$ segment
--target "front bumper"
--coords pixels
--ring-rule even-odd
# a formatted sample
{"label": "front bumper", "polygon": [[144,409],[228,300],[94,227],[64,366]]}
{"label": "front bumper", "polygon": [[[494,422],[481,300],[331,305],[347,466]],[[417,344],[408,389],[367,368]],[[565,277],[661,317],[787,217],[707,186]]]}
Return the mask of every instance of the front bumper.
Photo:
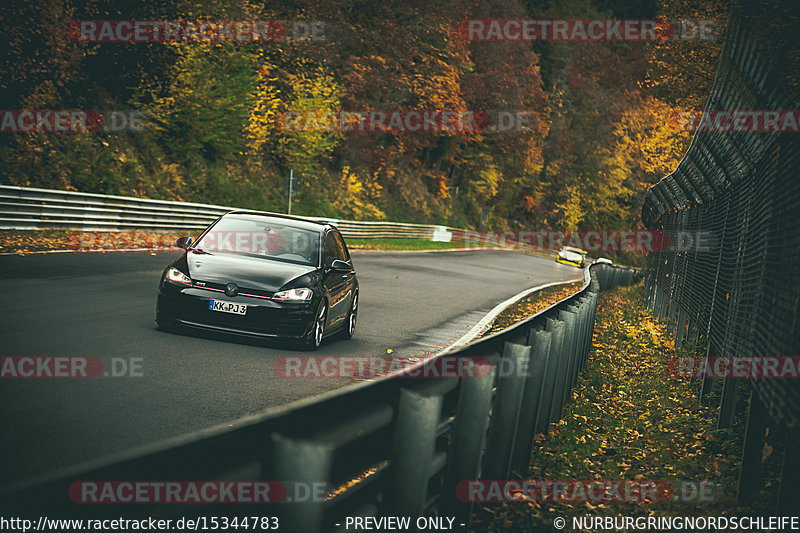
{"label": "front bumper", "polygon": [[559,256],[556,257],[556,262],[569,265],[574,266],[581,268],[583,267],[585,263],[584,262],[580,262],[572,261],[566,259]]}
{"label": "front bumper", "polygon": [[[290,304],[275,302],[271,300],[240,295],[229,297],[221,293],[193,287],[180,287],[165,282],[158,296],[156,321],[161,325],[174,325],[253,337],[271,339],[302,340],[313,330],[315,315],[313,301],[305,304]],[[217,300],[244,304],[248,306],[246,315],[239,315],[209,310],[209,300]]]}

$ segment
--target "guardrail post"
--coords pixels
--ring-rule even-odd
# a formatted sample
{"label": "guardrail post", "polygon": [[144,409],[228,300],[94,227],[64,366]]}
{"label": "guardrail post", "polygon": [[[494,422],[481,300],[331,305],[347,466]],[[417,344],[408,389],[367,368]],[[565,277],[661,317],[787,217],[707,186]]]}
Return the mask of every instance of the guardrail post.
{"label": "guardrail post", "polygon": [[528,336],[528,344],[531,348],[530,361],[524,387],[519,420],[511,461],[511,469],[523,476],[526,475],[539,416],[543,393],[543,384],[547,370],[550,353],[552,334],[544,331],[538,331],[531,329]]}
{"label": "guardrail post", "polygon": [[560,420],[562,415],[564,405],[570,392],[569,388],[570,380],[569,371],[570,373],[572,359],[575,352],[575,337],[577,317],[575,312],[570,310],[561,310],[558,315],[559,319],[565,322],[566,327],[562,351],[562,362],[565,364],[559,366],[559,374],[557,378],[557,388],[560,387],[560,394],[556,395],[555,402],[557,403],[556,420]]}
{"label": "guardrail post", "polygon": [[552,334],[550,352],[543,389],[539,412],[537,416],[537,424],[536,433],[548,433],[550,423],[556,420],[555,416],[557,403],[556,398],[559,393],[563,394],[558,385],[558,378],[564,355],[564,343],[566,331],[566,324],[556,318],[547,318],[545,330]]}
{"label": "guardrail post", "polygon": [[460,501],[456,495],[456,488],[459,482],[480,479],[481,463],[490,417],[492,401],[492,392],[496,371],[496,355],[488,363],[474,366],[475,378],[461,378],[459,396],[452,435],[451,460],[445,490],[450,492],[444,495],[443,504],[446,510],[443,514],[455,515],[456,523],[469,524],[472,511],[472,503]]}
{"label": "guardrail post", "polygon": [[[487,442],[482,479],[507,479],[509,472],[513,445],[517,428],[525,383],[525,379],[528,369],[531,347],[505,342],[499,366],[497,386]],[[503,359],[509,362],[504,365]]]}
{"label": "guardrail post", "polygon": [[575,313],[575,325],[573,345],[573,352],[568,373],[568,386],[566,391],[565,402],[572,397],[572,392],[577,381],[577,376],[580,365],[580,361],[583,356],[584,334],[585,303],[582,298],[575,301],[575,304],[569,307],[568,310]]}
{"label": "guardrail post", "polygon": [[[590,316],[589,331],[588,333],[589,337],[589,351],[593,344],[594,332],[596,321],[596,314],[599,303],[599,291],[596,286],[592,294],[591,312]],[[588,361],[588,351],[584,363]]]}
{"label": "guardrail post", "polygon": [[581,309],[582,313],[581,320],[581,325],[579,338],[580,348],[576,368],[576,378],[574,383],[577,383],[577,375],[583,367],[589,350],[590,340],[589,333],[590,329],[589,326],[590,318],[591,296],[587,294],[581,298]]}
{"label": "guardrail post", "polygon": [[597,278],[600,285],[601,290],[605,290],[607,285],[607,280],[609,275],[608,271],[608,267],[605,265],[601,265],[597,270]]}
{"label": "guardrail post", "polygon": [[595,284],[592,289],[591,296],[590,311],[590,315],[588,327],[588,346],[586,355],[581,368],[583,368],[588,360],[589,353],[593,344],[594,331],[596,320],[596,314],[599,303],[599,290],[597,285]]}
{"label": "guardrail post", "polygon": [[[307,489],[319,483],[327,483],[330,479],[333,451],[333,446],[324,442],[292,438],[277,434],[272,434],[274,460],[276,479],[306,484]],[[279,511],[282,529],[291,532],[316,532],[322,529],[324,512],[323,503],[313,497],[300,502],[291,502],[288,495],[286,503],[282,504]]]}
{"label": "guardrail post", "polygon": [[591,334],[592,330],[591,323],[592,307],[594,300],[592,293],[591,292],[582,297],[582,308],[583,314],[580,333],[581,349],[578,359],[576,373],[583,369],[591,346]]}
{"label": "guardrail post", "polygon": [[436,436],[440,420],[443,401],[441,392],[434,390],[402,388],[400,394],[393,444],[390,455],[391,478],[388,505],[401,516],[419,516],[423,513],[427,498],[427,489],[435,448]]}
{"label": "guardrail post", "polygon": [[[751,393],[743,446],[737,497],[741,502],[746,501],[754,494],[759,482],[765,429],[768,414],[765,406],[754,389]],[[789,454],[794,452],[788,448],[785,453]]]}

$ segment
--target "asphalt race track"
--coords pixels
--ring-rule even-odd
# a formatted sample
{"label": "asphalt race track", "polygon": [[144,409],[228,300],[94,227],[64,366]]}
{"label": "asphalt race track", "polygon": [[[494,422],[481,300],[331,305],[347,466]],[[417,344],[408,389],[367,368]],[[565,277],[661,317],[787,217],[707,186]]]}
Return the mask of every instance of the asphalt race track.
{"label": "asphalt race track", "polygon": [[[0,379],[0,484],[235,420],[242,416],[353,383],[347,379],[286,379],[273,374],[273,363],[278,356],[305,354],[259,343],[205,335],[164,333],[154,328],[156,290],[162,270],[176,254],[82,254],[66,253],[0,257],[0,277],[2,343],[0,356],[93,356],[102,359],[108,369],[110,359],[141,365],[135,378],[118,363],[116,369],[125,376],[88,379]],[[361,298],[357,330],[354,339],[326,341],[316,355],[380,355],[391,349],[394,355],[423,357],[458,339],[493,306],[529,287],[555,281],[582,278],[582,271],[541,258],[515,252],[466,252],[406,253],[353,252],[354,262],[358,272]]]}

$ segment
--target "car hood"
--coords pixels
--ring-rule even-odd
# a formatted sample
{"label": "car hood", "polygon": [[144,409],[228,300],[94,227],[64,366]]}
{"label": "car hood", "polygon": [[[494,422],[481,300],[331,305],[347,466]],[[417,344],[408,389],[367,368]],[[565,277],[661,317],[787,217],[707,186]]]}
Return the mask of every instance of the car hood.
{"label": "car hood", "polygon": [[188,250],[175,264],[180,267],[179,263],[183,262],[188,270],[189,276],[194,280],[225,284],[233,282],[241,287],[276,292],[292,280],[317,271],[316,267],[285,262],[240,254]]}
{"label": "car hood", "polygon": [[579,262],[583,260],[583,256],[577,253],[569,251],[561,251],[558,255],[566,260],[575,262]]}

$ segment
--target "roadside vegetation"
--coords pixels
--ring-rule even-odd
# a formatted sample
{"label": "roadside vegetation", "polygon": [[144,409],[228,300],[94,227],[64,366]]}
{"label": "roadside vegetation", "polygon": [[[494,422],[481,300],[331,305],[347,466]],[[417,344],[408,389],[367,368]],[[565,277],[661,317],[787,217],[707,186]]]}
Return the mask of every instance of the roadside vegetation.
{"label": "roadside vegetation", "polygon": [[[704,353],[704,347],[688,343],[677,351],[663,324],[658,323],[642,306],[640,285],[601,293],[590,357],[559,423],[551,425],[549,433],[537,435],[528,471],[515,473],[521,479],[545,481],[652,481],[667,484],[681,500],[638,503],[590,501],[544,502],[517,494],[517,501],[501,504],[477,504],[472,529],[476,531],[552,531],[555,517],[565,517],[569,530],[572,516],[698,516],[771,515],[770,506],[777,496],[776,479],[780,470],[781,447],[768,436],[763,458],[762,470],[767,479],[763,491],[747,502],[737,502],[736,491],[748,387],[741,387],[737,405],[737,419],[732,429],[716,430],[720,390],[715,390],[707,403],[698,401],[701,382],[671,377],[668,372],[668,360],[673,357],[690,357]],[[692,487],[707,489],[704,496],[693,492]]]}
{"label": "roadside vegetation", "polygon": [[[721,40],[640,43],[600,42],[467,42],[459,35],[458,23],[472,17],[532,18],[713,19],[720,29],[725,25],[726,0],[643,2],[585,0],[528,2],[507,0],[494,4],[460,1],[424,4],[395,0],[373,4],[354,1],[285,3],[282,7],[247,1],[176,0],[134,3],[111,0],[54,0],[46,3],[13,0],[1,16],[9,39],[0,58],[0,94],[7,110],[136,110],[145,114],[141,131],[0,134],[0,183],[205,203],[274,211],[285,211],[284,181],[292,169],[300,182],[293,213],[349,219],[438,223],[462,228],[613,229],[638,227],[641,198],[646,189],[674,169],[688,145],[692,133],[679,127],[679,112],[702,107],[714,75]],[[235,20],[326,21],[327,40],[236,43],[80,43],[66,31],[75,20]],[[526,111],[533,119],[529,130],[493,133],[348,134],[336,131],[289,131],[278,126],[283,112],[295,110],[398,110]]]}

